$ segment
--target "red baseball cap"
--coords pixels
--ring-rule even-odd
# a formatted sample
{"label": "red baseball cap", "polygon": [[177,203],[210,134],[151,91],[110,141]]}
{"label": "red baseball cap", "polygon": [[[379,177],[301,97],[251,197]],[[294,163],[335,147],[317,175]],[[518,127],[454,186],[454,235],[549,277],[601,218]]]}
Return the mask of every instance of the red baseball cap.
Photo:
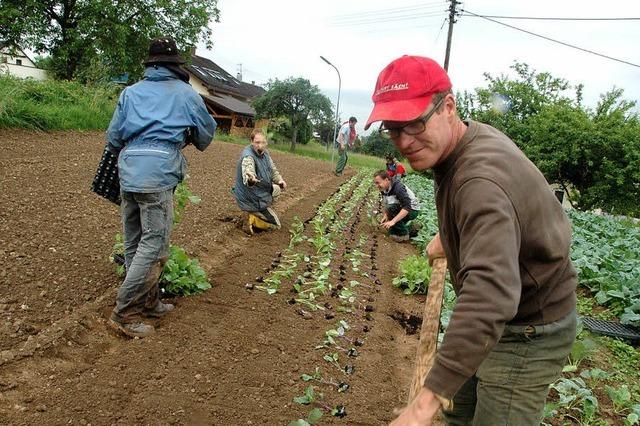
{"label": "red baseball cap", "polygon": [[410,121],[419,117],[424,112],[431,101],[433,94],[451,89],[452,84],[445,70],[435,61],[426,57],[405,55],[393,61],[380,72],[372,98],[374,107],[364,127],[366,131],[374,121]]}

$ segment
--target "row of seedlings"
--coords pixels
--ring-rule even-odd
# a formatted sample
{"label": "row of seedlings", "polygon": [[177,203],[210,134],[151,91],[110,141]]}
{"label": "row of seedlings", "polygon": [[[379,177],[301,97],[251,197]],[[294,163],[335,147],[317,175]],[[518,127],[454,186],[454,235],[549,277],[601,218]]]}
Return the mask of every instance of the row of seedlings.
{"label": "row of seedlings", "polygon": [[[323,374],[321,367],[316,366],[312,374],[302,374],[301,379],[307,383],[302,396],[296,397],[293,401],[313,407],[305,419],[298,419],[289,425],[294,426],[311,424],[319,419],[325,412],[337,417],[346,417],[347,411],[343,404],[331,405],[324,402],[324,394],[320,390],[329,389],[342,394],[350,389],[347,377],[356,371],[355,360],[359,355],[358,349],[365,343],[364,333],[370,332],[374,299],[371,295],[381,283],[377,276],[376,252],[378,244],[376,232],[372,235],[371,254],[365,254],[368,238],[367,234],[361,234],[356,242],[357,232],[364,208],[368,218],[376,199],[372,186],[363,183],[355,189],[352,200],[346,208],[347,212],[353,212],[353,222],[348,216],[340,227],[343,237],[343,245],[337,254],[341,261],[337,270],[337,284],[331,291],[330,296],[336,299],[335,315],[332,306],[328,301],[323,305],[327,310],[325,318],[332,321],[337,314],[342,316],[333,327],[325,331],[323,343],[314,349],[321,351],[323,360],[329,368],[329,373]],[[369,296],[359,295],[358,288],[368,289]],[[369,268],[365,266],[364,258],[370,258]],[[363,283],[361,279],[370,279],[371,285]],[[335,379],[330,372],[339,375],[340,379]]]}
{"label": "row of seedlings", "polygon": [[[296,217],[290,229],[291,237],[288,247],[283,251],[277,252],[274,257],[270,266],[264,269],[264,275],[258,276],[255,280],[257,284],[252,283],[248,283],[244,286],[248,289],[254,288],[265,291],[269,294],[275,294],[280,287],[283,281],[291,279],[297,272],[302,262],[309,262],[309,256],[304,253],[300,248],[301,244],[309,240],[305,235],[305,231],[309,221],[303,222]],[[315,218],[322,212],[331,211],[334,207],[345,194],[350,191],[355,182],[355,176],[337,189],[323,204],[319,206],[314,217]]]}

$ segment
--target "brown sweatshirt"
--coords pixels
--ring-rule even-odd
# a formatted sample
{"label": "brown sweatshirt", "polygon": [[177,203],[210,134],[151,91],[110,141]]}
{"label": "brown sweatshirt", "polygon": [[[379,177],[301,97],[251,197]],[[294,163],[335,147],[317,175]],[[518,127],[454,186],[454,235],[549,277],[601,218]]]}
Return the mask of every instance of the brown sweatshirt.
{"label": "brown sweatshirt", "polygon": [[467,130],[451,154],[433,169],[438,188],[436,199],[439,222],[439,232],[458,299],[435,363],[425,381],[425,387],[450,400],[466,380],[472,376],[500,338],[506,325],[541,325],[559,320],[572,312],[576,304],[575,290],[577,282],[576,272],[570,260],[571,229],[569,220],[542,174],[508,137],[491,126],[469,121]]}

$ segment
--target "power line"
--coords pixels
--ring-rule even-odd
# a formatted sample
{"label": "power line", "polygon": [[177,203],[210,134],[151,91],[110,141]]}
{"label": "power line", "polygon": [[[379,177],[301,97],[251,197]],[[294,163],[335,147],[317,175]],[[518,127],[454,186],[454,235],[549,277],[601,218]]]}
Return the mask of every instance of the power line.
{"label": "power line", "polygon": [[388,22],[392,22],[403,21],[427,18],[434,17],[438,17],[443,15],[445,11],[425,13],[419,14],[403,15],[384,18],[374,18],[358,20],[351,21],[349,22],[329,24],[330,27],[343,27],[361,25],[383,24]]}
{"label": "power line", "polygon": [[526,30],[492,19],[486,16],[476,14],[467,10],[462,9],[462,11],[475,17],[479,17],[487,20],[491,22],[499,24],[537,37],[572,48],[598,56],[615,61],[636,67],[640,68],[640,65],[606,55],[587,49],[583,48],[564,42],[548,37]]}
{"label": "power line", "polygon": [[434,44],[436,44],[441,34],[445,24],[447,22],[447,18],[446,17],[443,21],[439,31],[433,43]]}
{"label": "power line", "polygon": [[436,28],[440,25],[436,24],[427,25],[429,24],[420,24],[416,25],[404,25],[400,27],[383,28],[369,29],[359,31],[359,33],[366,34],[379,34],[388,33],[392,32],[397,34],[411,30],[428,29],[432,28]]}
{"label": "power line", "polygon": [[640,20],[640,18],[628,17],[601,18],[580,18],[558,17],[536,17],[514,16],[485,15],[480,16],[471,14],[464,14],[461,16],[480,17],[488,18],[507,19],[532,20],[539,20],[562,21],[613,21]]}
{"label": "power line", "polygon": [[398,16],[390,18],[386,18],[382,19],[381,18],[365,20],[355,21],[346,23],[334,24],[328,25],[331,27],[343,27],[355,25],[360,25],[383,24],[389,22],[393,22],[411,20],[427,18],[438,17],[442,16],[444,13],[444,11],[440,12],[427,14],[414,15]]}
{"label": "power line", "polygon": [[417,5],[402,6],[388,9],[382,9],[365,12],[362,12],[351,14],[340,15],[329,18],[329,20],[341,20],[353,18],[362,18],[362,17],[379,15],[388,16],[389,14],[400,13],[404,13],[417,10],[421,10],[437,8],[443,7],[446,4],[443,0],[438,2],[434,2]]}
{"label": "power line", "polygon": [[328,21],[329,25],[335,26],[336,25],[343,25],[352,23],[356,22],[369,21],[377,21],[400,17],[422,16],[441,13],[445,10],[442,8],[435,8],[437,9],[412,12],[399,12],[386,14],[378,16],[365,16],[349,18],[350,19]]}

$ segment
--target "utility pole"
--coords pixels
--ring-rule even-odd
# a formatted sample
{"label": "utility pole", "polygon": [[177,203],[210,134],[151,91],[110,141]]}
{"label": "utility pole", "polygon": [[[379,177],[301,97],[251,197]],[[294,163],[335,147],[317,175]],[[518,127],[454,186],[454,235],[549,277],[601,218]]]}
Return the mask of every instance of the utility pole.
{"label": "utility pole", "polygon": [[448,71],[449,60],[450,56],[451,43],[453,30],[453,26],[455,22],[455,18],[457,14],[456,6],[462,3],[455,0],[451,0],[449,10],[449,21],[448,34],[444,67],[445,71]]}

